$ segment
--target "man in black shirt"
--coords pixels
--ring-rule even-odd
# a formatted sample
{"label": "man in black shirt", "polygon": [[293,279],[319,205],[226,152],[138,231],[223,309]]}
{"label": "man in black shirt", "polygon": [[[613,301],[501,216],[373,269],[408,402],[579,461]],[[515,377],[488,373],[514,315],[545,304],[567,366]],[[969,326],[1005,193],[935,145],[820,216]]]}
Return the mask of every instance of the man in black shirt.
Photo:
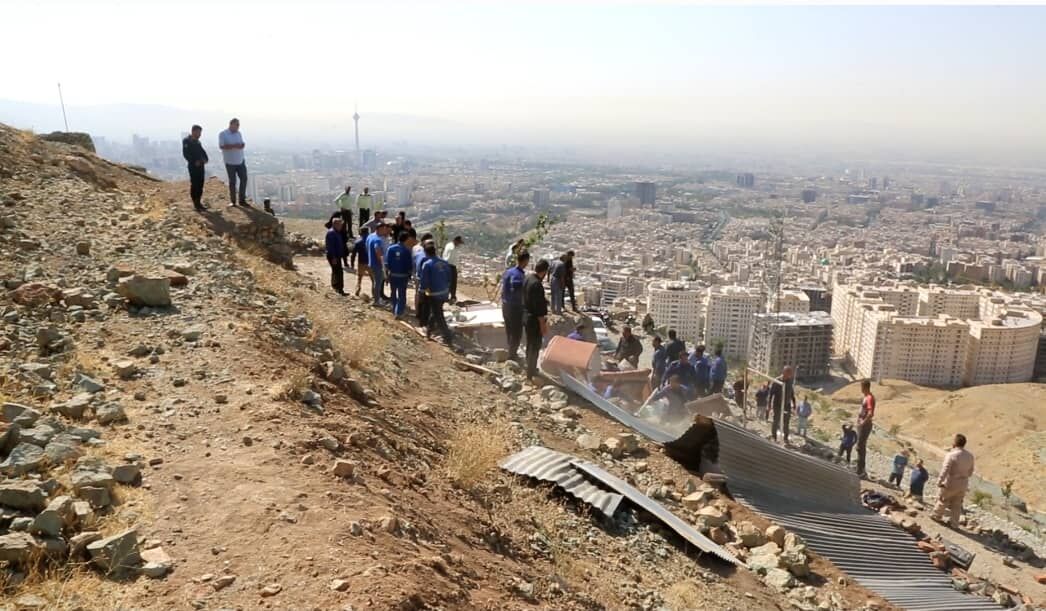
{"label": "man in black shirt", "polygon": [[526,342],[527,377],[534,383],[537,373],[537,362],[542,343],[542,338],[547,332],[547,325],[548,303],[545,296],[543,281],[549,270],[549,261],[542,258],[536,265],[534,271],[525,278],[523,286],[524,327]]}
{"label": "man in black shirt", "polygon": [[680,352],[686,352],[685,342],[677,338],[677,332],[673,329],[668,331],[669,342],[666,347],[667,361],[670,364],[678,360]]}
{"label": "man in black shirt", "polygon": [[575,254],[573,250],[569,250],[565,255],[564,264],[565,262],[566,272],[564,280],[566,291],[570,298],[572,308],[574,312],[579,312],[576,301],[574,280],[575,274],[574,258]]}
{"label": "man in black shirt", "polygon": [[194,207],[198,212],[205,209],[202,203],[202,198],[205,176],[205,165],[209,160],[207,155],[200,142],[200,137],[202,133],[202,127],[198,125],[193,125],[189,136],[183,139],[182,143],[183,149],[183,156],[187,162],[190,181],[190,194]]}
{"label": "man in black shirt", "polygon": [[792,366],[785,366],[779,383],[771,383],[768,399],[772,410],[771,440],[776,442],[779,429],[783,434],[784,445],[788,445],[790,418],[795,406],[794,375]]}

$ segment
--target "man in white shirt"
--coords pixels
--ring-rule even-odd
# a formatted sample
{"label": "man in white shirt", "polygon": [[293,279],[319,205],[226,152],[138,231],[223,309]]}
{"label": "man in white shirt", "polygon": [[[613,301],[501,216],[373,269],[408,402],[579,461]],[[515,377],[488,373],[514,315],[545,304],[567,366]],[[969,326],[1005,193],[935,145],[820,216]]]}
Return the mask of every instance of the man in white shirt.
{"label": "man in white shirt", "polygon": [[463,243],[463,238],[460,236],[455,236],[452,241],[445,246],[442,258],[449,264],[451,272],[450,287],[450,304],[457,301],[456,293],[458,274],[457,264],[459,256],[458,249]]}
{"label": "man in white shirt", "polygon": [[349,238],[354,237],[351,229],[353,218],[353,213],[352,209],[354,204],[354,198],[351,194],[351,185],[345,187],[345,192],[338,197],[334,203],[341,213],[341,217],[345,222],[344,227],[347,229]]}
{"label": "man in white shirt", "polygon": [[235,206],[237,202],[237,178],[239,179],[238,198],[238,204],[248,206],[246,195],[247,171],[244,154],[244,141],[239,129],[240,124],[238,118],[234,118],[230,121],[228,129],[219,133],[219,145],[227,171],[230,196],[230,206]]}
{"label": "man in white shirt", "polygon": [[356,204],[357,211],[359,218],[359,222],[361,227],[365,225],[370,221],[371,211],[373,204],[373,197],[369,191],[369,187],[365,187],[363,193],[357,197]]}

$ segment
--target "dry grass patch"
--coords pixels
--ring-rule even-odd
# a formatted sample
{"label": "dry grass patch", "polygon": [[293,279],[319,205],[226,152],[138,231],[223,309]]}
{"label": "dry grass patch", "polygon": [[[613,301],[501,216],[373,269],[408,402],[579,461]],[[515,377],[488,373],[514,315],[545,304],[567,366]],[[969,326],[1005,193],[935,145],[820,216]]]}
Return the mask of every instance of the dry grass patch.
{"label": "dry grass patch", "polygon": [[371,319],[357,327],[349,328],[345,326],[339,326],[331,327],[323,325],[325,329],[333,332],[326,335],[332,339],[336,348],[340,350],[345,360],[353,367],[359,369],[368,369],[368,360],[384,353],[392,339],[392,332],[384,321]]}
{"label": "dry grass patch", "polygon": [[703,602],[706,598],[696,584],[691,581],[682,581],[674,584],[665,592],[664,597],[666,603],[671,609],[681,610],[701,609],[705,608]]}
{"label": "dry grass patch", "polygon": [[301,401],[305,391],[311,389],[313,379],[306,371],[297,371],[292,373],[286,378],[275,384],[269,390],[269,395],[274,399],[284,401]]}
{"label": "dry grass patch", "polygon": [[91,376],[100,376],[109,369],[105,361],[98,352],[76,349],[70,355],[57,369],[56,373],[56,377],[61,380],[69,380],[77,373],[82,373]]}
{"label": "dry grass patch", "polygon": [[0,605],[12,603],[23,595],[35,595],[48,602],[45,611],[66,611],[70,609],[90,609],[94,611],[118,611],[126,608],[123,598],[128,597],[127,584],[110,580],[91,568],[85,563],[49,563],[41,560],[28,565],[24,579],[19,583],[10,582],[10,574],[5,571],[0,574]]}
{"label": "dry grass patch", "polygon": [[472,489],[486,477],[509,452],[511,448],[508,442],[510,435],[509,427],[503,421],[489,424],[474,423],[466,425],[457,429],[450,439],[444,467],[448,477],[456,486],[467,490]]}

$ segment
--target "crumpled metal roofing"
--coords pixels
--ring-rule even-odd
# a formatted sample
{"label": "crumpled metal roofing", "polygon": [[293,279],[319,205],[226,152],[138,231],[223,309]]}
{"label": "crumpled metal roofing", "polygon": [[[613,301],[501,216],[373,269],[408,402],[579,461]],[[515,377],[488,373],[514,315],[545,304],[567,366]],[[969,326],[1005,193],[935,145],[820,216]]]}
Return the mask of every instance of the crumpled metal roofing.
{"label": "crumpled metal roofing", "polygon": [[500,466],[509,472],[553,483],[571,495],[596,509],[606,516],[611,517],[617,510],[623,498],[621,494],[610,492],[594,484],[572,464],[574,457],[539,446],[531,446],[501,461]]}
{"label": "crumpled metal roofing", "polygon": [[735,565],[741,564],[732,554],[703,535],[687,523],[670,512],[663,506],[620,479],[594,464],[569,455],[538,446],[531,446],[503,460],[499,466],[510,472],[546,481],[554,482],[570,494],[600,510],[604,515],[611,517],[616,510],[623,497],[654,516],[688,542],[704,552],[712,554],[725,561]]}
{"label": "crumpled metal roofing", "polygon": [[[952,587],[950,577],[933,566],[926,554],[918,550],[912,537],[894,526],[886,518],[863,507],[859,501],[860,483],[855,474],[837,465],[777,446],[754,433],[722,419],[714,419],[718,439],[720,468],[729,479],[729,488],[736,498],[754,510],[804,538],[811,549],[831,561],[865,587],[898,606],[913,611],[998,611],[1002,607],[990,599],[958,592]],[[593,392],[583,382],[563,374],[563,384],[610,416],[656,443],[669,447],[681,437],[636,417]]]}
{"label": "crumpled metal roofing", "polygon": [[849,574],[859,583],[897,606],[914,611],[996,611],[1002,607],[987,598],[964,594],[955,590],[948,575],[933,567],[927,555],[919,550],[911,536],[892,525],[888,519],[863,507],[859,502],[859,481],[855,474],[836,465],[780,447],[732,423],[716,420],[720,466],[729,479],[729,489],[738,500],[806,540],[810,548]]}

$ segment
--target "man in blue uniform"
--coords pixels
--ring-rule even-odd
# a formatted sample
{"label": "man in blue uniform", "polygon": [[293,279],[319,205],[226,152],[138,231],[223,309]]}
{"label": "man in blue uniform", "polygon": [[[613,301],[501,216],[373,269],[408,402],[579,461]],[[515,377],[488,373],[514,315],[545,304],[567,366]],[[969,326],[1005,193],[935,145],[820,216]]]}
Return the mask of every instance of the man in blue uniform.
{"label": "man in blue uniform", "polygon": [[402,231],[397,236],[398,242],[388,248],[386,264],[389,272],[389,281],[394,315],[397,319],[405,313],[407,285],[413,268],[413,263],[410,251],[406,245],[409,235],[406,231]]}
{"label": "man in blue uniform", "polygon": [[375,232],[368,236],[366,243],[367,249],[368,261],[370,266],[372,279],[372,298],[373,304],[378,306],[383,305],[382,296],[384,288],[384,237],[388,232],[387,227],[383,224],[379,224],[376,228]]}
{"label": "man in blue uniform", "polygon": [[331,287],[339,294],[344,295],[344,276],[342,263],[347,255],[347,248],[342,233],[344,225],[343,221],[340,217],[336,217],[326,235],[325,242],[326,256],[331,268]]}
{"label": "man in blue uniform", "polygon": [[652,340],[654,350],[651,365],[651,386],[655,388],[659,386],[667,366],[667,350],[663,345],[660,336],[655,335]]}
{"label": "man in blue uniform", "polygon": [[710,386],[710,364],[708,358],[704,355],[705,349],[705,345],[698,345],[695,349],[694,353],[690,356],[690,364],[694,367],[696,374],[696,380],[697,388],[695,389],[698,396],[705,396],[709,394]]}
{"label": "man in blue uniform", "polygon": [[430,243],[425,246],[425,252],[427,259],[422,265],[421,280],[421,289],[429,300],[430,316],[430,321],[426,331],[427,338],[431,338],[433,331],[439,331],[442,335],[446,344],[451,345],[453,337],[444,317],[443,308],[444,303],[449,299],[451,272],[449,264],[444,260],[436,255],[436,247],[434,243]]}
{"label": "man in blue uniform", "polygon": [[517,254],[515,266],[509,268],[503,275],[501,287],[502,310],[507,339],[507,347],[510,359],[514,360],[518,359],[518,349],[522,339],[523,331],[523,295],[522,288],[526,277],[525,269],[529,263],[530,257],[528,251],[524,250]]}
{"label": "man in blue uniform", "polygon": [[727,364],[726,360],[723,356],[723,347],[717,347],[715,351],[714,358],[711,363],[710,368],[711,390],[711,394],[718,394],[722,392],[727,375]]}
{"label": "man in blue uniform", "polygon": [[668,364],[673,363],[679,359],[679,354],[686,351],[685,342],[677,338],[677,333],[673,328],[668,331],[669,340],[666,348]]}
{"label": "man in blue uniform", "polygon": [[692,392],[695,387],[696,377],[696,373],[692,365],[690,365],[687,353],[684,351],[679,354],[678,360],[669,364],[665,372],[661,385],[664,386],[674,377],[678,377],[679,383],[688,388]]}

